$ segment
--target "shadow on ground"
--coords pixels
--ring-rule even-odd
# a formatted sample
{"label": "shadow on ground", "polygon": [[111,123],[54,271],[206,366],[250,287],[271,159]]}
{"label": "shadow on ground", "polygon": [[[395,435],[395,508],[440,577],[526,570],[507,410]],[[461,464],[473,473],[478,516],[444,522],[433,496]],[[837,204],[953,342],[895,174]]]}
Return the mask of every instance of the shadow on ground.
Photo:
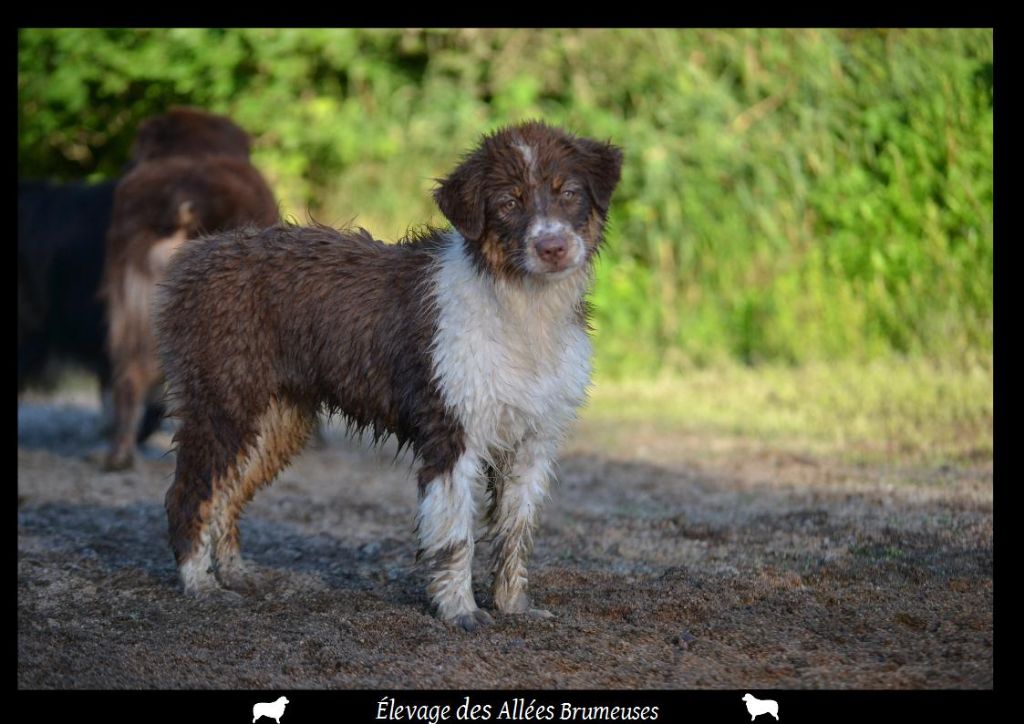
{"label": "shadow on ground", "polygon": [[[992,683],[992,533],[991,470],[886,471],[771,455],[771,451],[733,456],[728,464],[686,453],[652,460],[614,459],[596,452],[583,431],[570,445],[537,536],[530,577],[535,601],[557,614],[551,622],[497,616],[495,625],[472,636],[453,630],[428,615],[422,574],[413,567],[416,491],[407,456],[393,465],[394,449],[370,450],[331,431],[325,448],[307,450],[273,487],[259,493],[242,525],[243,549],[268,583],[239,604],[193,601],[180,596],[166,536],[162,500],[173,470],[173,454],[147,456],[129,473],[102,473],[88,457],[99,441],[97,412],[78,404],[22,404],[19,409],[18,686],[56,688],[574,687],[579,688],[991,687]],[[488,607],[487,544],[480,545],[476,571],[477,601]],[[674,441],[662,439],[650,448],[663,449]]]}

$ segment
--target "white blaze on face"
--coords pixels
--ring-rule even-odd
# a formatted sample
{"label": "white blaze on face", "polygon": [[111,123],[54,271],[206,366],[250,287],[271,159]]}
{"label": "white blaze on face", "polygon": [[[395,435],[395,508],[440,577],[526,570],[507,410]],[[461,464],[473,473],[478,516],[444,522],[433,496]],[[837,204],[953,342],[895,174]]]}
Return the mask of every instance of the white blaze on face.
{"label": "white blaze on face", "polygon": [[528,168],[528,180],[531,185],[535,184],[536,168],[536,155],[533,147],[521,141],[512,145],[521,154]]}
{"label": "white blaze on face", "polygon": [[[585,262],[586,250],[583,240],[568,223],[562,220],[545,217],[538,217],[530,224],[525,241],[526,247],[526,266],[529,273],[544,274],[553,278],[561,278],[578,268]],[[536,241],[546,236],[560,236],[567,242],[567,263],[565,268],[555,273],[550,272],[548,266],[540,258],[535,247]],[[521,155],[528,169],[528,182],[532,187],[537,185],[536,150],[521,139],[512,145]]]}

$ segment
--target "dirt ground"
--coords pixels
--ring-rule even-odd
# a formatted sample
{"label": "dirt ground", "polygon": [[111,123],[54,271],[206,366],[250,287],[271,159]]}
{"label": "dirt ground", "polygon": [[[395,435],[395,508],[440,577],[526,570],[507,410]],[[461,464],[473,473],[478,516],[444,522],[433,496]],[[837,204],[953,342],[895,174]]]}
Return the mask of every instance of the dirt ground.
{"label": "dirt ground", "polygon": [[[174,467],[167,429],[159,434],[133,472],[103,473],[93,459],[101,444],[97,406],[91,394],[22,399],[18,421],[18,681],[20,688],[478,688],[987,688],[992,686],[992,463],[964,467],[902,468],[846,465],[740,443],[583,421],[561,459],[559,479],[543,515],[530,570],[535,603],[554,612],[554,620],[536,621],[496,615],[494,625],[472,635],[455,630],[429,616],[422,573],[413,568],[416,488],[409,457],[394,459],[394,447],[371,450],[330,427],[324,448],[309,448],[271,488],[259,492],[242,525],[243,550],[272,584],[238,604],[186,600],[180,593],[166,536],[162,500]],[[488,607],[486,544],[480,544],[476,572],[477,601]]]}

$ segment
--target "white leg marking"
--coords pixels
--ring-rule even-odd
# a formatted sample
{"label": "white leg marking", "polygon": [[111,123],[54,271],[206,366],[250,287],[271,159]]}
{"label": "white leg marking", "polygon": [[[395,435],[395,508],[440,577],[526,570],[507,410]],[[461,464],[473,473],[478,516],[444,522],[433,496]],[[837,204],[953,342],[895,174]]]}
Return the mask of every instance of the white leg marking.
{"label": "white leg marking", "polygon": [[186,593],[190,595],[198,595],[220,588],[212,572],[213,559],[210,526],[206,526],[200,535],[196,551],[179,566],[179,574]]}
{"label": "white leg marking", "polygon": [[440,618],[465,626],[478,610],[472,591],[472,562],[474,547],[473,531],[475,512],[472,490],[479,478],[480,470],[479,455],[467,451],[458,461],[450,473],[434,479],[427,485],[419,505],[417,525],[420,541],[420,555],[431,566],[430,579],[427,590]]}

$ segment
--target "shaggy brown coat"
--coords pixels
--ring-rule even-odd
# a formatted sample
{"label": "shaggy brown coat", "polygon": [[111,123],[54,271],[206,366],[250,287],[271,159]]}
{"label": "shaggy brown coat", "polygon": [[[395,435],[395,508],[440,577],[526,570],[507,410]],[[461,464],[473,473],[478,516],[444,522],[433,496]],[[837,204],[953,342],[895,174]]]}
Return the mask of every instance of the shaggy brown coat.
{"label": "shaggy brown coat", "polygon": [[[565,313],[546,315],[559,320],[551,350],[585,337],[585,305],[581,296],[601,238],[610,198],[619,177],[622,153],[609,145],[575,137],[537,122],[506,129],[489,137],[439,187],[434,197],[458,233],[430,229],[397,245],[376,241],[367,231],[280,225],[263,230],[243,229],[186,242],[171,266],[160,303],[158,337],[168,381],[170,413],[180,418],[175,479],[165,498],[171,543],[187,593],[200,595],[248,585],[239,549],[238,516],[259,487],[269,483],[305,443],[319,409],[342,415],[354,429],[369,429],[377,440],[390,434],[411,447],[420,465],[421,522],[434,531],[460,528],[465,521],[439,522],[435,516],[448,514],[423,503],[434,486],[444,485],[466,450],[471,416],[446,401],[455,398],[438,366],[443,311],[438,308],[438,290],[448,266],[467,253],[469,273],[487,288],[496,284],[529,306],[531,289],[555,289],[562,278],[561,298],[540,292],[537,300],[564,301]],[[473,541],[463,539],[430,547],[421,537],[421,550],[434,570],[430,593],[442,616],[469,630],[489,620],[463,593],[449,597],[444,591],[464,586]],[[529,546],[532,517],[498,522],[497,606],[510,612],[526,611],[524,562]],[[551,373],[542,367],[531,373],[512,367],[482,371],[497,378],[512,375],[529,390],[531,376]],[[581,399],[580,372],[570,371],[574,390],[565,399]],[[530,328],[521,326],[515,333],[529,346]],[[493,496],[498,469],[488,468]],[[576,248],[578,268],[570,267],[570,248]],[[473,391],[489,383],[477,377],[470,383]],[[491,507],[505,516],[509,505]]]}

